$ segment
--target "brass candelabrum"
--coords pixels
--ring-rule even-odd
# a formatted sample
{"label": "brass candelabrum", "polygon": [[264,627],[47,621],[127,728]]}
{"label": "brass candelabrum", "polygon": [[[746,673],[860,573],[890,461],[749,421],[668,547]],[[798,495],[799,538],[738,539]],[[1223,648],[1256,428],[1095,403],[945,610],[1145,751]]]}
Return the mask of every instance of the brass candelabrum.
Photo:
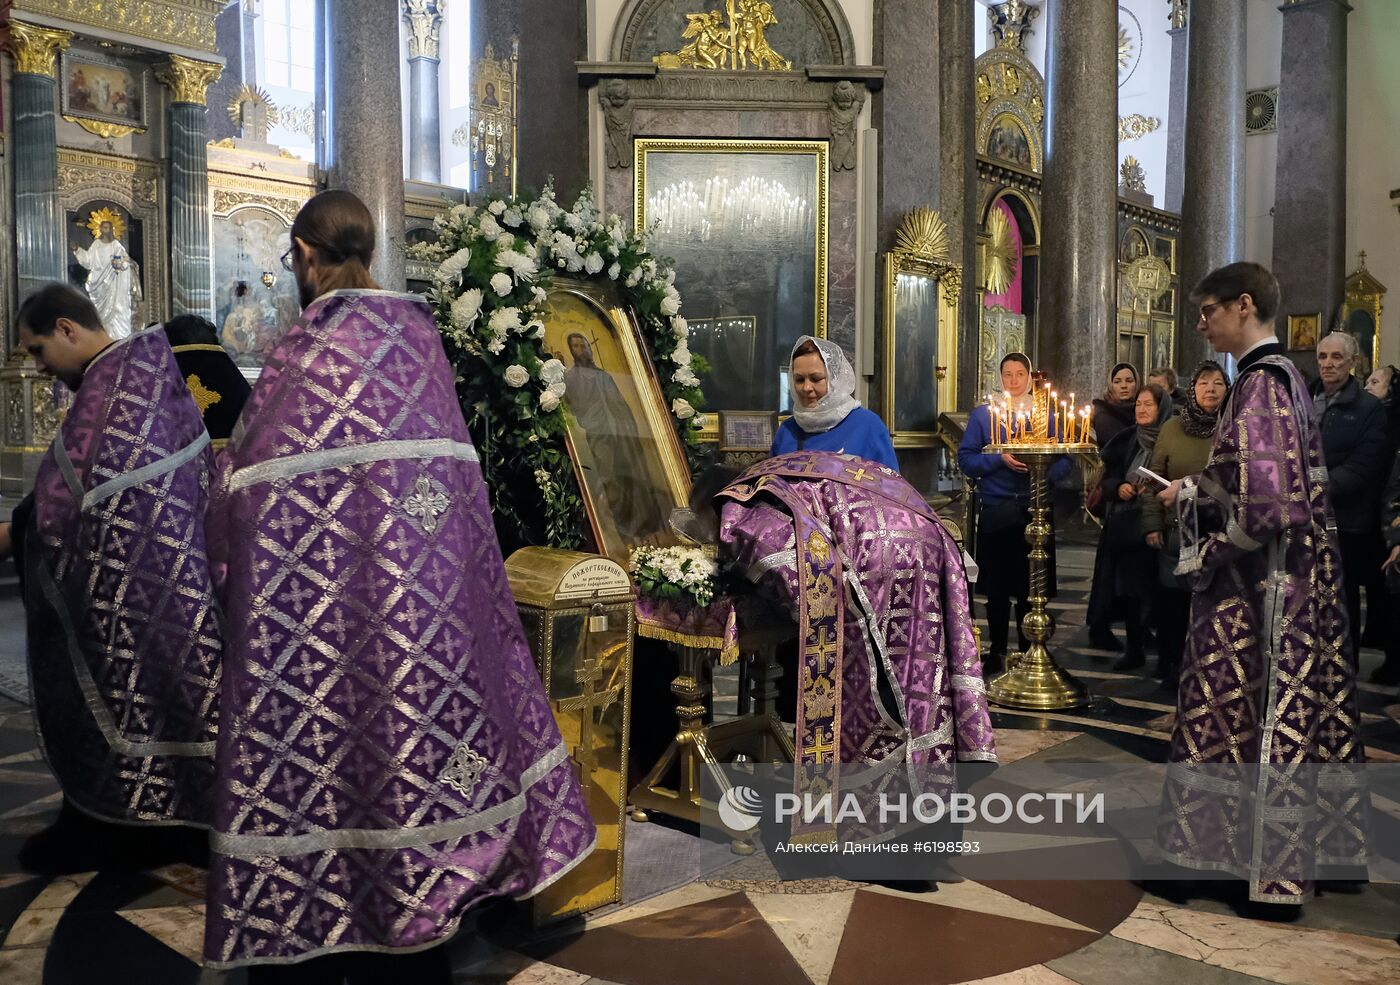
{"label": "brass candelabrum", "polygon": [[1047,610],[1049,546],[1053,538],[1047,489],[1049,470],[1057,457],[1088,452],[1095,446],[1083,439],[1088,436],[1088,412],[1074,407],[1072,399],[1061,404],[1047,383],[1038,383],[1031,395],[1033,410],[1018,417],[991,409],[992,442],[983,448],[987,454],[1010,454],[1027,467],[1031,493],[1031,519],[1025,534],[1029,547],[1030,611],[1025,615],[1021,628],[1030,645],[1024,653],[1008,656],[1006,671],[985,683],[989,700],[1003,707],[1032,710],[1057,710],[1081,707],[1089,704],[1089,689],[1057,665],[1047,645],[1055,632],[1055,621]]}

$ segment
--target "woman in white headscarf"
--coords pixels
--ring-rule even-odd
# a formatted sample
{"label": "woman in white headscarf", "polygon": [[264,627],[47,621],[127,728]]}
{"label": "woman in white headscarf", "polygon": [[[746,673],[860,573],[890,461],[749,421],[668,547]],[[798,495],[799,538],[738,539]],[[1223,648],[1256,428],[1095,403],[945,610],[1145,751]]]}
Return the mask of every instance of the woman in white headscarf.
{"label": "woman in white headscarf", "polygon": [[797,341],[792,352],[790,374],[793,416],[779,428],[772,443],[771,454],[776,455],[803,450],[843,453],[876,462],[898,472],[898,465],[889,431],[877,415],[862,407],[855,397],[856,378],[853,368],[838,345],[823,339],[803,335]]}

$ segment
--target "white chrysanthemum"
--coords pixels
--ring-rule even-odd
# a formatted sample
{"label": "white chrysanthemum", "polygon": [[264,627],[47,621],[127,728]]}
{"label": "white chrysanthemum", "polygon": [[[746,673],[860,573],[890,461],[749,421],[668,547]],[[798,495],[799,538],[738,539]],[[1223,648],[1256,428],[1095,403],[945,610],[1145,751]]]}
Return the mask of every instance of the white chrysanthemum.
{"label": "white chrysanthemum", "polygon": [[682,316],[677,315],[671,318],[671,325],[673,334],[680,339],[686,339],[688,336],[688,321]]}
{"label": "white chrysanthemum", "polygon": [[496,338],[486,345],[486,349],[494,355],[499,355],[504,351],[505,343],[503,339]]}
{"label": "white chrysanthemum", "polygon": [[517,281],[523,280],[528,281],[536,275],[538,269],[534,260],[522,253],[508,249],[500,252],[497,257],[497,262],[501,269],[510,272]]}
{"label": "white chrysanthemum", "polygon": [[565,369],[563,364],[558,358],[550,358],[542,364],[540,372],[540,379],[547,385],[563,382],[565,376]]}
{"label": "white chrysanthemum", "polygon": [[608,267],[607,274],[610,279],[616,280],[620,274],[621,270],[620,264],[618,262],[614,262]]}
{"label": "white chrysanthemum", "polygon": [[436,270],[434,275],[435,279],[444,284],[455,282],[462,272],[469,265],[472,253],[469,248],[462,248],[443,261]]}
{"label": "white chrysanthemum", "polygon": [[532,288],[532,297],[536,303],[543,303],[547,297],[547,293],[540,287],[537,286]]}
{"label": "white chrysanthemum", "polygon": [[677,315],[680,307],[680,302],[678,297],[666,296],[661,300],[660,309],[662,315],[668,317]]}
{"label": "white chrysanthemum", "polygon": [[501,297],[508,296],[514,288],[514,284],[510,275],[504,272],[500,272],[492,276],[490,283],[491,288]]}
{"label": "white chrysanthemum", "polygon": [[479,229],[481,234],[488,239],[494,240],[502,231],[500,226],[490,214],[484,214],[480,217],[479,224]]}
{"label": "white chrysanthemum", "polygon": [[551,218],[548,210],[537,202],[526,211],[525,218],[533,230],[537,233],[541,232],[550,226]]}
{"label": "white chrysanthemum", "polygon": [[513,228],[521,225],[523,221],[523,216],[518,206],[513,206],[506,209],[502,215],[501,220],[505,225]]}
{"label": "white chrysanthemum", "polygon": [[499,216],[506,211],[506,206],[504,202],[500,200],[495,200],[490,203],[489,210],[492,215]]}
{"label": "white chrysanthemum", "polygon": [[541,392],[539,399],[540,410],[547,413],[553,412],[560,404],[560,397],[551,390],[547,389]]}
{"label": "white chrysanthemum", "polygon": [[597,275],[603,268],[604,262],[601,256],[595,252],[591,252],[585,257],[584,266],[587,273],[591,275]]}
{"label": "white chrysanthemum", "polygon": [[515,388],[521,387],[530,380],[529,371],[522,365],[518,364],[513,364],[507,367],[503,374],[503,378],[508,385]]}
{"label": "white chrysanthemum", "polygon": [[475,322],[479,314],[484,293],[479,289],[473,288],[464,292],[453,301],[451,307],[451,315],[452,323],[457,329],[464,330],[469,329]]}
{"label": "white chrysanthemum", "polygon": [[640,281],[642,277],[642,271],[640,267],[632,269],[629,273],[625,282],[628,287],[635,287]]}
{"label": "white chrysanthemum", "polygon": [[515,307],[504,307],[492,312],[488,320],[488,328],[495,334],[498,339],[503,339],[508,331],[518,331],[522,327],[520,310]]}
{"label": "white chrysanthemum", "polygon": [[686,420],[693,417],[696,412],[694,408],[689,402],[682,398],[677,398],[673,400],[672,407],[673,414],[680,420]]}

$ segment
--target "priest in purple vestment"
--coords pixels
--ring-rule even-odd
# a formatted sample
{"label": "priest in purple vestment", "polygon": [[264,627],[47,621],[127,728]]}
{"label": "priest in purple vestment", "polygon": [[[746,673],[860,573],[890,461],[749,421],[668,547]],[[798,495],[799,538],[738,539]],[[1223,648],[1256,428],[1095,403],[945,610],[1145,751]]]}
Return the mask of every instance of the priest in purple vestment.
{"label": "priest in purple vestment", "polygon": [[412,952],[449,939],[469,907],[492,896],[528,897],[560,878],[592,849],[596,834],[524,638],[496,540],[481,471],[456,397],[454,378],[428,305],[419,297],[378,290],[368,271],[375,240],[370,212],[350,193],[331,190],[304,206],[292,228],[291,264],[306,310],[268,357],[218,471],[212,512],[221,532],[213,541],[229,628],[204,955],[211,965],[284,964],[340,951]]}
{"label": "priest in purple vestment", "polygon": [[1160,495],[1179,509],[1182,542],[1177,573],[1195,577],[1188,646],[1183,662],[1158,841],[1167,860],[1193,869],[1229,873],[1246,881],[1252,903],[1300,904],[1310,897],[1321,866],[1343,866],[1350,877],[1366,864],[1365,799],[1358,768],[1364,759],[1337,541],[1329,507],[1321,441],[1306,386],[1274,335],[1280,290],[1271,272],[1255,263],[1235,263],[1210,273],[1197,287],[1198,327],[1214,349],[1235,355],[1240,369],[1217,428],[1209,462],[1198,478],[1175,481]]}
{"label": "priest in purple vestment", "polygon": [[[818,774],[826,764],[873,764],[895,761],[907,768],[891,772],[914,778],[917,767],[952,781],[952,763],[995,762],[994,740],[974,633],[961,551],[923,498],[891,469],[857,457],[828,452],[794,452],[758,462],[719,494],[721,555],[795,619],[799,641],[796,764]],[[808,830],[796,833],[809,838],[836,833]]]}
{"label": "priest in purple vestment", "polygon": [[221,669],[221,629],[206,551],[204,519],[212,464],[208,433],[163,332],[141,332],[113,342],[89,298],[65,284],[46,285],[24,301],[18,313],[19,342],[43,372],[74,390],[74,400],[38,470],[25,556],[30,670],[40,745],[62,788],[66,803],[91,817],[124,823],[206,825],[209,815]]}

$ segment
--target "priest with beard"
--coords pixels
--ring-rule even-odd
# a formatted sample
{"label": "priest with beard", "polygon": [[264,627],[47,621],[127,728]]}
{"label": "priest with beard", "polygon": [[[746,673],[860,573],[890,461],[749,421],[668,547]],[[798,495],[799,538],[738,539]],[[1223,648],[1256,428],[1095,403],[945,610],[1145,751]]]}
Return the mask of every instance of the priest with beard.
{"label": "priest with beard", "polygon": [[[368,974],[383,960],[375,981],[419,981],[442,976],[442,948],[471,906],[494,897],[529,897],[560,878],[591,851],[596,837],[569,757],[530,655],[504,570],[479,462],[458,403],[453,373],[428,304],[417,296],[380,290],[368,271],[377,238],[368,208],[348,191],[326,191],[308,201],[294,221],[286,264],[295,275],[304,312],[270,353],[219,468],[211,514],[220,521],[213,544],[229,628],[204,950],[206,963],[221,968],[253,964],[254,981]],[[321,968],[284,967],[314,957]],[[407,965],[436,961],[433,971]]]}
{"label": "priest with beard", "polygon": [[[126,825],[207,825],[209,815],[221,669],[221,628],[206,551],[205,513],[212,461],[208,434],[164,333],[148,331],[113,342],[89,297],[66,284],[45,285],[21,303],[17,318],[19,343],[43,374],[59,379],[75,396],[37,472],[32,510],[13,535],[23,538],[30,671],[40,746],[64,793],[65,810],[57,830],[72,826],[76,814]],[[86,838],[70,840],[75,853],[88,850]]]}

